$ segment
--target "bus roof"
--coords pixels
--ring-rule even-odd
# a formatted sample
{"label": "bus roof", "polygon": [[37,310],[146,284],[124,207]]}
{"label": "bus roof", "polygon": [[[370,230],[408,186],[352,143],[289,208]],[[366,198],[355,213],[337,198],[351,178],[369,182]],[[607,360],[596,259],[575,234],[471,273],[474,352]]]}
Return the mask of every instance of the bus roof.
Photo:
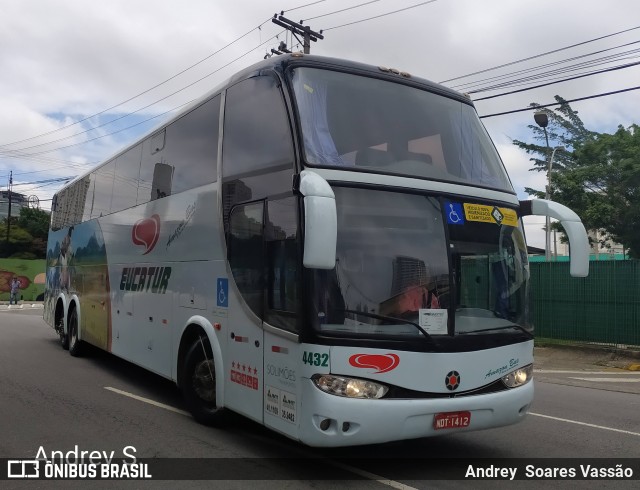
{"label": "bus roof", "polygon": [[217,86],[175,113],[169,118],[142,135],[134,141],[103,160],[97,165],[79,175],[58,191],[57,194],[103,165],[129,150],[150,136],[169,125],[209,99],[221,92],[227,87],[247,78],[257,75],[261,72],[271,70],[283,73],[288,67],[305,66],[337,70],[385,79],[395,82],[416,86],[473,106],[471,99],[461,93],[426,79],[418,77],[398,69],[372,65],[344,59],[314,55],[308,55],[300,52],[275,56],[262,60],[239,71]]}

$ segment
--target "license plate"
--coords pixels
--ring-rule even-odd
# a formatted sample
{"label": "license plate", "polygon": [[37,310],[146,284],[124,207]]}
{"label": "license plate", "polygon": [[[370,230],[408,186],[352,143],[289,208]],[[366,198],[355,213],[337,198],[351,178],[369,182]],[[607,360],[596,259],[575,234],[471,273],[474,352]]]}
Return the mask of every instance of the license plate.
{"label": "license plate", "polygon": [[435,430],[442,429],[450,429],[468,427],[470,424],[471,413],[468,411],[460,411],[456,412],[445,412],[436,414],[434,418],[433,427]]}

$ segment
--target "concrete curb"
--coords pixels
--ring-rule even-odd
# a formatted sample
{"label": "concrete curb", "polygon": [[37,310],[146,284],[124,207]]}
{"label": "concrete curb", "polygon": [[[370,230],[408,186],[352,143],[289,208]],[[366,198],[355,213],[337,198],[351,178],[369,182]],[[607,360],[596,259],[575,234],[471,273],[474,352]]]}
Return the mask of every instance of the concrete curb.
{"label": "concrete curb", "polygon": [[545,348],[574,351],[581,351],[587,353],[616,354],[640,360],[640,346],[631,346],[621,345],[615,346],[603,344],[587,344],[583,343],[579,344],[561,343],[549,343],[544,340],[537,344],[536,342],[536,347]]}
{"label": "concrete curb", "polygon": [[39,309],[41,309],[45,306],[41,303],[24,303],[16,305],[0,304],[0,311],[13,310]]}

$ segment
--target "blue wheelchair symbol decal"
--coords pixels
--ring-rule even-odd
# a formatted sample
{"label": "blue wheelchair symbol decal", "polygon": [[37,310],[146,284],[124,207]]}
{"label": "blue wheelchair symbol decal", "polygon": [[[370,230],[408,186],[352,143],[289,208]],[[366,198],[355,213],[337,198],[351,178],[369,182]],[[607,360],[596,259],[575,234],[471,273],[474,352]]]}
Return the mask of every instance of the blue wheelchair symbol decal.
{"label": "blue wheelchair symbol decal", "polygon": [[464,218],[464,214],[461,203],[454,203],[445,201],[445,211],[447,218],[447,223],[450,224],[461,225],[465,222]]}
{"label": "blue wheelchair symbol decal", "polygon": [[228,278],[217,278],[217,291],[216,295],[217,299],[217,307],[228,307]]}

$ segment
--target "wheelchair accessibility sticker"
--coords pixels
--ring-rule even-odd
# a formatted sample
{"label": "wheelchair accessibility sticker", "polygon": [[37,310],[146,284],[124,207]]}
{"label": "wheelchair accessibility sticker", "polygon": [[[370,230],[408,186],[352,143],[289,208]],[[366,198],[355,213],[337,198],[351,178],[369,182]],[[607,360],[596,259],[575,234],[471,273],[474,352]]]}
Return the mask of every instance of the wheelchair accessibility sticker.
{"label": "wheelchair accessibility sticker", "polygon": [[445,200],[445,210],[448,224],[463,225],[465,221],[462,206],[460,203],[453,203]]}
{"label": "wheelchair accessibility sticker", "polygon": [[228,307],[228,278],[217,278],[217,291],[216,295],[217,301],[217,307]]}
{"label": "wheelchair accessibility sticker", "polygon": [[445,201],[445,211],[448,224],[457,225],[464,225],[466,221],[471,222],[482,222],[517,227],[518,219],[516,211],[512,209],[494,206],[469,203],[462,203]]}

